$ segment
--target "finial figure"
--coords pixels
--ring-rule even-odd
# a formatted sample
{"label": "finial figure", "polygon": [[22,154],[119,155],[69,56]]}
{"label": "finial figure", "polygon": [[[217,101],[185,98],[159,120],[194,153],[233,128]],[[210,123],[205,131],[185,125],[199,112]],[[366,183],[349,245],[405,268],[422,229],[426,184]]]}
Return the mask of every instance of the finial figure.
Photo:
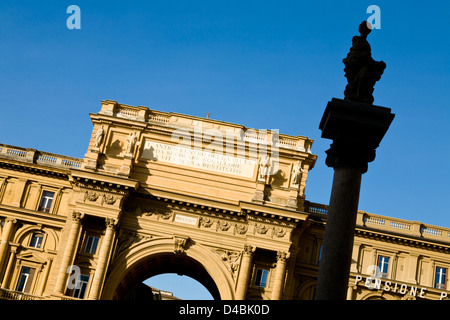
{"label": "finial figure", "polygon": [[260,159],[259,166],[259,175],[258,180],[261,181],[265,181],[266,177],[269,175],[270,159],[270,158],[267,154],[266,156],[262,156]]}
{"label": "finial figure", "polygon": [[103,140],[103,138],[105,134],[105,130],[103,128],[103,124],[97,131],[95,137],[94,147],[99,148]]}
{"label": "finial figure", "polygon": [[294,165],[292,172],[292,185],[299,185],[300,183],[300,179],[301,173],[305,172],[304,171],[301,167],[300,161],[296,161],[298,162]]}
{"label": "finial figure", "polygon": [[357,101],[372,104],[374,100],[372,93],[373,93],[375,84],[381,77],[387,65],[382,61],[376,61],[371,58],[371,47],[367,40],[367,37],[371,31],[371,27],[369,22],[363,21],[359,27],[360,36],[354,36],[352,39],[352,46],[346,58],[343,59],[345,75],[348,82],[344,92],[345,100]]}
{"label": "finial figure", "polygon": [[135,146],[137,140],[136,131],[134,133],[130,133],[129,137],[127,139],[127,144],[126,151],[127,153],[132,154],[134,150],[134,146]]}

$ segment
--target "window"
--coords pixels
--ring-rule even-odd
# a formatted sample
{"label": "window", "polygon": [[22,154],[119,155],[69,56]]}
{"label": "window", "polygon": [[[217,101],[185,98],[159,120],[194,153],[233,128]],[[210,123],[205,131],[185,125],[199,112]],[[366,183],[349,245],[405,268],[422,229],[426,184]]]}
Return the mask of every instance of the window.
{"label": "window", "polygon": [[381,256],[379,256],[378,261],[379,275],[382,278],[387,278],[388,276],[389,257]]}
{"label": "window", "polygon": [[34,233],[30,242],[30,247],[39,248],[41,248],[44,236],[43,234],[39,233]]}
{"label": "window", "polygon": [[445,268],[440,267],[436,267],[435,280],[435,288],[440,289],[445,289],[446,287],[446,277],[447,269]]}
{"label": "window", "polygon": [[22,267],[20,275],[17,283],[16,290],[17,291],[28,293],[30,290],[35,270],[34,268],[26,267]]}
{"label": "window", "polygon": [[96,252],[99,240],[99,237],[92,236],[88,236],[87,243],[86,242],[85,252],[91,254],[95,254]]}
{"label": "window", "polygon": [[50,210],[54,195],[54,192],[46,191],[44,191],[42,195],[40,203],[38,209],[38,211],[45,212],[50,212]]}
{"label": "window", "polygon": [[265,288],[267,284],[267,280],[269,271],[265,269],[261,269],[259,267],[256,271],[256,275],[254,284],[257,286]]}
{"label": "window", "polygon": [[319,265],[321,260],[322,253],[323,245],[320,245],[319,251],[318,262],[317,264]]}
{"label": "window", "polygon": [[79,299],[84,299],[84,298],[86,291],[87,286],[89,281],[89,276],[87,275],[82,275],[80,274],[77,279],[75,286],[75,289],[72,296]]}

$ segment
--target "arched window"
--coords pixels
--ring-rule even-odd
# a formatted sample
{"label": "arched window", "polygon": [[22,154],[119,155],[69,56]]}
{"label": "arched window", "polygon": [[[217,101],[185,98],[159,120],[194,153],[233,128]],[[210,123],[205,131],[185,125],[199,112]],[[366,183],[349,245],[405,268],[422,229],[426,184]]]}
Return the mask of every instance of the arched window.
{"label": "arched window", "polygon": [[30,243],[30,247],[37,248],[42,248],[43,241],[44,237],[44,234],[40,233],[33,233]]}

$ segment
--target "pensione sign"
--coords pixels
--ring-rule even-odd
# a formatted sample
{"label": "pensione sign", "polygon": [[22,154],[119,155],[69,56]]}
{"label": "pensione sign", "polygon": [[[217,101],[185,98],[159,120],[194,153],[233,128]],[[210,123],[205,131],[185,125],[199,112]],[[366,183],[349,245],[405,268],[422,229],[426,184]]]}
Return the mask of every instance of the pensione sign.
{"label": "pensione sign", "polygon": [[[427,289],[425,288],[411,285],[403,284],[388,280],[382,280],[381,277],[372,275],[373,276],[364,277],[361,275],[356,275],[355,280],[355,285],[363,285],[367,288],[371,290],[382,290],[386,292],[391,292],[406,296],[407,295],[414,297],[426,298],[426,293]],[[440,295],[440,300],[444,300],[447,296],[447,292],[442,291]]]}

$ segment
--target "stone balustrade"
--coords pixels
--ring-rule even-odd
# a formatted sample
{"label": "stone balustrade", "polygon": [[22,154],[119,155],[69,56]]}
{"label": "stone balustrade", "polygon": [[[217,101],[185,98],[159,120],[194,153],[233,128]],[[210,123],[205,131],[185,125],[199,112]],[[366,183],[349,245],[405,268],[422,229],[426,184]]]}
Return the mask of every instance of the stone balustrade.
{"label": "stone balustrade", "polygon": [[0,288],[0,300],[42,300],[45,298],[44,297],[33,295],[27,293],[11,290]]}
{"label": "stone balustrade", "polygon": [[[102,108],[99,114],[109,115],[120,118],[129,119],[137,121],[148,122],[163,125],[176,125],[189,127],[198,125],[198,118],[195,119],[192,117],[174,113],[168,113],[154,110],[141,106],[136,107],[117,103],[116,101],[107,100],[102,102]],[[212,128],[222,130],[233,129],[243,129],[243,134],[242,139],[249,142],[275,146],[281,148],[297,150],[309,153],[313,141],[302,136],[292,136],[276,133],[270,130],[257,130],[250,128],[246,128],[242,126],[231,125],[223,122],[205,118],[202,122],[203,129],[208,129]]]}
{"label": "stone balustrade", "polygon": [[24,148],[2,144],[0,144],[0,158],[23,161],[25,162],[66,169],[74,168],[77,169],[81,167],[83,160],[78,158],[69,157],[45,152],[39,151],[35,149],[29,148]]}
{"label": "stone balustrade", "polygon": [[[411,221],[388,217],[369,213],[362,211],[358,211],[357,218],[357,227],[368,227],[368,228],[391,233],[401,234],[423,238],[424,240],[448,242],[450,243],[450,228],[439,227],[425,224],[419,221]],[[309,213],[327,215],[328,206],[326,205],[305,201],[305,211]]]}

